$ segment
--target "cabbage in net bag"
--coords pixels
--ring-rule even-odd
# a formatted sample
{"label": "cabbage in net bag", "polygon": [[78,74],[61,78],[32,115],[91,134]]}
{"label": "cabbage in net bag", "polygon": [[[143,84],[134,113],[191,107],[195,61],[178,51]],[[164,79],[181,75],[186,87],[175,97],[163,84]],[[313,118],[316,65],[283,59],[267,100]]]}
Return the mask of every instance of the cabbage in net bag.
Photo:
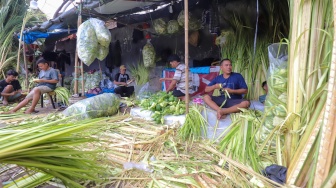
{"label": "cabbage in net bag", "polygon": [[109,30],[105,26],[103,21],[95,18],[90,18],[89,20],[91,23],[96,33],[96,34],[98,41],[99,44],[105,47],[109,47],[109,45],[111,41],[111,34]]}
{"label": "cabbage in net bag", "polygon": [[77,46],[78,56],[81,60],[84,63],[89,66],[95,59],[97,55],[98,45],[96,34],[96,33],[93,27],[90,22],[91,21],[85,21],[78,27],[77,36]]}
{"label": "cabbage in net bag", "polygon": [[177,20],[171,20],[168,22],[167,29],[168,34],[174,34],[178,32],[179,30],[179,24]]}
{"label": "cabbage in net bag", "polygon": [[162,35],[167,33],[167,25],[165,21],[161,18],[154,20],[153,23],[154,30],[159,34]]}
{"label": "cabbage in net bag", "polygon": [[[189,22],[188,27],[189,25],[189,30],[197,30],[201,28],[201,23],[194,17],[193,16],[190,12],[189,15]],[[177,20],[180,26],[184,28],[184,11],[181,11],[179,15],[178,16]]]}
{"label": "cabbage in net bag", "polygon": [[150,67],[154,65],[155,65],[155,57],[156,55],[155,50],[153,46],[149,41],[143,48],[142,52],[144,65],[146,67]]}

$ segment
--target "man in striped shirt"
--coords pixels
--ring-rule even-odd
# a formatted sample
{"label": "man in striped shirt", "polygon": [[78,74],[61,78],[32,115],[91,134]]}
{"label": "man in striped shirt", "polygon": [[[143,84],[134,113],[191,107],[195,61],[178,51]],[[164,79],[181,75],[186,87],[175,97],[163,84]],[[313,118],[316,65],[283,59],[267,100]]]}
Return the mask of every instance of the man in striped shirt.
{"label": "man in striped shirt", "polygon": [[[173,94],[176,98],[177,97],[183,100],[184,100],[186,83],[185,80],[186,76],[185,71],[185,64],[182,64],[178,55],[172,54],[168,59],[168,63],[169,61],[172,68],[176,68],[173,78],[161,78],[160,80],[161,82],[164,81],[168,80],[171,81],[171,82],[167,90],[167,93],[171,91],[173,91],[172,95]],[[195,93],[194,92],[192,85],[192,76],[189,70],[189,94]]]}

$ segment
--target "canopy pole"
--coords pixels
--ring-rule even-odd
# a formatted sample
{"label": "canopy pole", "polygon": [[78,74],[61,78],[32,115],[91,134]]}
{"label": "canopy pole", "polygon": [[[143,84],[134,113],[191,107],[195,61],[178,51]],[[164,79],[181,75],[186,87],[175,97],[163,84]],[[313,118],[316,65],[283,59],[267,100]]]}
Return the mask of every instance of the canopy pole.
{"label": "canopy pole", "polygon": [[25,78],[26,78],[25,81],[25,88],[27,88],[29,92],[29,88],[27,87],[29,87],[28,74],[27,64],[26,57],[26,45],[27,44],[23,43],[23,51],[24,65],[25,73],[26,71]]}
{"label": "canopy pole", "polygon": [[188,22],[189,15],[188,4],[188,0],[184,0],[184,19],[185,25],[184,23],[185,29],[185,75],[186,73],[185,80],[185,84],[186,82],[185,89],[185,98],[186,110],[186,114],[190,113],[189,112],[189,56],[188,39],[188,30],[189,20]]}
{"label": "canopy pole", "polygon": [[[86,96],[85,95],[84,80],[84,65],[82,60],[81,63],[81,68],[82,82],[81,80],[82,86],[82,97]],[[79,24],[78,26],[82,24],[82,14],[81,16],[82,12],[82,0],[80,0],[79,9],[79,16],[78,23],[79,21],[78,25]]]}
{"label": "canopy pole", "polygon": [[[74,94],[78,94],[78,68],[79,64],[78,59],[78,51],[77,46],[76,44],[75,60],[75,76],[74,80],[75,78],[74,89]],[[82,21],[81,16],[81,3],[80,1],[79,8],[78,16],[77,25],[77,29],[80,26]]]}

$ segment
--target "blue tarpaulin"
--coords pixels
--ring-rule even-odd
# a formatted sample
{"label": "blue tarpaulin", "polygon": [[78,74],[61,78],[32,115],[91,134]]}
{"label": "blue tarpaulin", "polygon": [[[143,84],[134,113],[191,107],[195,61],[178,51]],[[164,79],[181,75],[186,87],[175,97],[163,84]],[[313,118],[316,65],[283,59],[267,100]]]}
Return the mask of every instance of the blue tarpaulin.
{"label": "blue tarpaulin", "polygon": [[[205,66],[207,67],[197,67],[189,68],[189,69],[191,73],[200,74],[209,74],[210,72],[210,66]],[[166,69],[164,70],[166,71],[175,71],[175,68],[168,68]]]}
{"label": "blue tarpaulin", "polygon": [[[76,33],[77,30],[75,29],[68,30],[66,29],[62,29],[61,31],[55,32],[43,32],[37,31],[23,32],[23,39],[24,43],[29,44],[31,44],[39,38],[62,38],[68,36],[69,34]],[[20,35],[18,35],[18,38],[20,38]]]}

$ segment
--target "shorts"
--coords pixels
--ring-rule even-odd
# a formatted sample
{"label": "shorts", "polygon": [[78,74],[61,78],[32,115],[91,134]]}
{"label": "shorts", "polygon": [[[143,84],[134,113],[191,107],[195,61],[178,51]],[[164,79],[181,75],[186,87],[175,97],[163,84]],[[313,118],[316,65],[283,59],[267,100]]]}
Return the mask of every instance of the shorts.
{"label": "shorts", "polygon": [[25,99],[32,99],[34,94],[34,89],[39,89],[41,93],[42,94],[47,93],[53,91],[53,89],[52,89],[47,86],[38,86],[36,87],[27,95]]}
{"label": "shorts", "polygon": [[[223,107],[222,105],[222,108],[228,108],[236,105],[239,104],[244,101],[248,101],[245,99],[232,99],[228,98],[225,103]],[[227,98],[223,96],[211,96],[211,99],[219,106],[221,106],[225,100]]]}
{"label": "shorts", "polygon": [[173,96],[177,97],[181,97],[185,96],[185,94],[179,90],[175,89],[174,89],[172,93]]}
{"label": "shorts", "polygon": [[12,102],[19,98],[22,94],[20,93],[16,93],[15,95],[11,96],[9,96],[7,100],[9,101],[7,102]]}

